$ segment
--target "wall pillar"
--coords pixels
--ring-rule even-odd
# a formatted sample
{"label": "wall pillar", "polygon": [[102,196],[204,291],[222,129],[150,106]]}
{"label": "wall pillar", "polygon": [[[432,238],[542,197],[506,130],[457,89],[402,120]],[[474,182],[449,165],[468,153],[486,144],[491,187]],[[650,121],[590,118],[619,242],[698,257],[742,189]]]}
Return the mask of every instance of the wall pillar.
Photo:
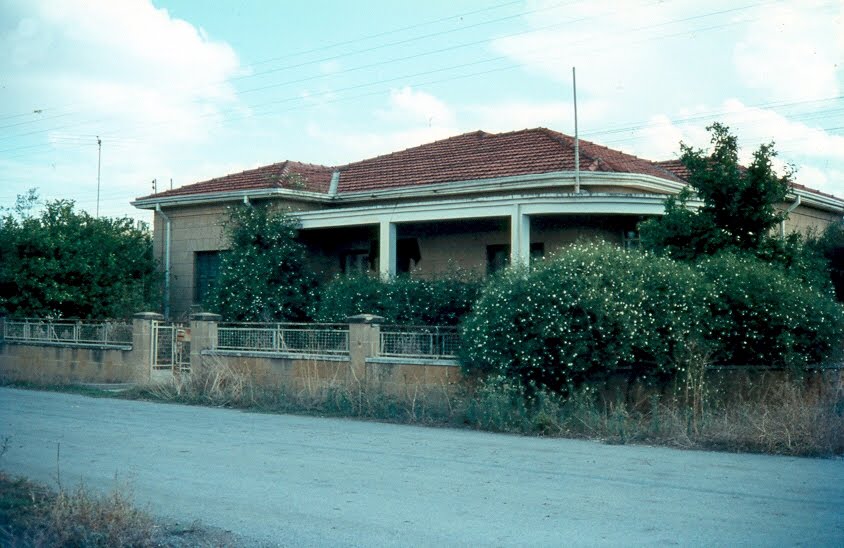
{"label": "wall pillar", "polygon": [[150,382],[151,379],[153,343],[153,322],[160,321],[164,319],[162,315],[154,312],[142,312],[133,315],[133,337],[131,366],[133,369],[132,378],[138,382],[145,383]]}
{"label": "wall pillar", "polygon": [[511,265],[515,266],[518,265],[528,267],[530,262],[530,243],[531,239],[530,232],[530,217],[522,212],[520,205],[515,205],[511,214]]}
{"label": "wall pillar", "polygon": [[379,233],[379,270],[382,278],[387,279],[394,277],[396,274],[396,267],[397,229],[396,224],[388,221],[381,221]]}
{"label": "wall pillar", "polygon": [[202,351],[217,348],[218,338],[218,324],[221,319],[221,315],[210,313],[198,313],[192,315],[190,319],[190,364],[192,372],[198,371],[202,364]]}
{"label": "wall pillar", "polygon": [[366,382],[366,358],[375,356],[379,353],[380,337],[380,324],[384,323],[384,318],[376,315],[368,314],[360,314],[350,317],[346,320],[349,325],[349,336],[350,366],[353,379],[362,384]]}

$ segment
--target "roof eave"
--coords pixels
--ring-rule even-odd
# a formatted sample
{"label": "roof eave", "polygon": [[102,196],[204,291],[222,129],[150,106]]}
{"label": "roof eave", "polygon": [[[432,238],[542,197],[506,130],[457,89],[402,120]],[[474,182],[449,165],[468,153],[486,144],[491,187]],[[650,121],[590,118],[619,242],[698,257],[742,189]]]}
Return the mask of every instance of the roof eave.
{"label": "roof eave", "polygon": [[155,209],[157,205],[168,207],[234,202],[241,201],[245,198],[256,199],[278,197],[284,197],[301,201],[320,202],[330,201],[330,197],[322,193],[279,188],[270,188],[268,189],[250,189],[209,193],[186,194],[170,196],[152,196],[143,198],[130,202],[134,207],[141,209]]}
{"label": "roof eave", "polygon": [[838,213],[839,215],[844,214],[844,200],[830,196],[820,194],[802,189],[793,188],[791,191],[794,196],[793,201],[798,196],[801,198],[802,204],[818,209]]}

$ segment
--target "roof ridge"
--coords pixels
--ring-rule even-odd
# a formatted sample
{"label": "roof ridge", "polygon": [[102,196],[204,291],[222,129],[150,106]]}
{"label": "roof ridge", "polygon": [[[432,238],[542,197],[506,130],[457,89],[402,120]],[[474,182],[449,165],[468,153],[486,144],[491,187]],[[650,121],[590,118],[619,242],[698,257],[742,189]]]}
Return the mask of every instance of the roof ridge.
{"label": "roof ridge", "polygon": [[465,137],[472,135],[483,135],[487,136],[497,134],[491,134],[482,130],[477,130],[468,132],[428,142],[398,150],[351,162],[335,166],[334,168],[342,171],[343,169],[353,165],[357,165],[414,150],[425,147],[429,147],[436,144]]}

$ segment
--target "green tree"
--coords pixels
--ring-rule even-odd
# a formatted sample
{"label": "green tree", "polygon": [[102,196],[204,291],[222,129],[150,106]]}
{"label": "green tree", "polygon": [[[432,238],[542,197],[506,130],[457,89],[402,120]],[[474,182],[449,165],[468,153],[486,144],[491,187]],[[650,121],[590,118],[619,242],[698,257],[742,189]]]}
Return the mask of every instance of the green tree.
{"label": "green tree", "polygon": [[26,196],[19,197],[15,208],[5,214],[0,222],[0,311],[19,316],[49,316],[79,318],[120,318],[148,308],[155,302],[159,288],[149,231],[135,227],[134,220],[127,218],[95,218],[83,211],[76,211],[74,202],[66,200],[48,201],[38,217],[32,214],[38,196],[31,190]]}
{"label": "green tree", "polygon": [[211,289],[205,307],[220,314],[228,321],[297,321],[307,319],[306,307],[309,290],[315,286],[314,276],[306,265],[306,248],[297,238],[298,226],[296,221],[282,212],[276,212],[263,205],[233,207],[226,228],[231,244],[231,249],[222,255],[219,278]]}
{"label": "green tree", "polygon": [[[726,249],[755,252],[771,244],[771,229],[784,219],[784,213],[777,210],[776,205],[784,201],[790,188],[791,170],[780,176],[775,173],[771,162],[777,154],[772,143],[762,145],[754,152],[752,162],[745,168],[739,164],[737,140],[723,124],[715,123],[707,128],[711,135],[712,153],[681,144],[681,161],[689,171],[688,182],[690,188],[667,200],[664,216],[640,223],[642,241],[645,247],[668,254],[676,259],[691,259],[704,255],[710,255]],[[690,200],[695,197],[703,203],[697,210],[690,209]]]}

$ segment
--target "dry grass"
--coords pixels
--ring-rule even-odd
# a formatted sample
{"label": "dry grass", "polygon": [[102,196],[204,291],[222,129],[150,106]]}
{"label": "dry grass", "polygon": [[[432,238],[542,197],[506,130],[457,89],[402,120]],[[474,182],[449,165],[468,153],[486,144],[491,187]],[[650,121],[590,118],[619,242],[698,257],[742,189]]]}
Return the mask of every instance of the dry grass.
{"label": "dry grass", "polygon": [[82,486],[70,492],[64,490],[54,493],[42,486],[20,479],[12,479],[0,473],[0,521],[0,539],[5,546],[62,547],[137,546],[161,546],[154,521],[148,514],[137,509],[123,490],[116,489],[104,497],[94,496]]}
{"label": "dry grass", "polygon": [[65,547],[69,548],[120,547],[212,547],[246,545],[242,540],[230,533],[193,523],[186,527],[174,522],[157,520],[135,506],[126,487],[122,486],[103,496],[98,496],[81,486],[71,491],[61,490],[54,492],[42,485],[22,479],[14,479],[0,472],[0,546],[15,548],[40,548]]}
{"label": "dry grass", "polygon": [[285,412],[354,417],[403,423],[461,426],[493,431],[535,435],[597,439],[612,443],[650,443],[677,447],[809,456],[844,455],[844,388],[837,372],[825,378],[816,374],[811,380],[780,374],[755,374],[705,371],[705,360],[696,361],[672,386],[657,387],[625,384],[610,389],[605,385],[584,387],[567,398],[545,393],[528,395],[517,385],[475,383],[457,393],[449,387],[426,386],[407,381],[403,389],[388,396],[356,379],[305,378],[300,390],[264,387],[246,371],[233,370],[225,360],[211,357],[200,370],[162,385],[137,391],[132,396],[187,403],[248,408],[268,412]]}

